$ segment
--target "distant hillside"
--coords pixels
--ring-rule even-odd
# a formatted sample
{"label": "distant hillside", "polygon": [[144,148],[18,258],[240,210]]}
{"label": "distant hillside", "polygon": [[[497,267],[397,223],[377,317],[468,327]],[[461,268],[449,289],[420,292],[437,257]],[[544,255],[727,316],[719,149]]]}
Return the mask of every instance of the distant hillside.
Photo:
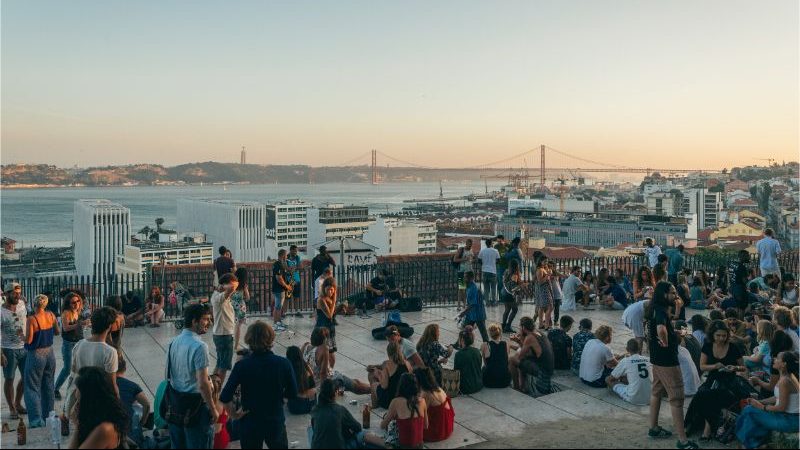
{"label": "distant hillside", "polygon": [[[64,169],[49,165],[2,165],[2,185],[93,186],[106,186],[215,183],[284,184],[332,183],[336,182],[365,183],[371,179],[371,170],[368,166],[354,167],[329,167],[315,168],[299,165],[283,166],[245,165],[230,163],[203,162],[185,164],[173,167],[149,164],[97,167],[82,169]],[[415,182],[447,180],[455,181],[480,180],[482,174],[496,173],[496,171],[402,168],[380,168],[380,176],[383,181]]]}

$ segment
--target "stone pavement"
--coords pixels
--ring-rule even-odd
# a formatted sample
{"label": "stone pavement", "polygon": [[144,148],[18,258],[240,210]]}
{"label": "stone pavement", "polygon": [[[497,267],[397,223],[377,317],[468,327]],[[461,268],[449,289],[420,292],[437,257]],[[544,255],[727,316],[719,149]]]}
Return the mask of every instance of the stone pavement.
{"label": "stone pavement", "polygon": [[[459,448],[517,437],[523,442],[529,437],[524,435],[526,427],[562,421],[573,423],[576,419],[589,424],[593,418],[612,419],[641,425],[640,439],[623,445],[630,447],[653,447],[646,436],[648,408],[627,404],[604,389],[590,389],[568,372],[558,372],[554,381],[562,388],[561,392],[535,399],[512,390],[485,390],[474,395],[453,399],[457,423],[453,436],[445,442],[429,445],[428,448]],[[128,378],[140,384],[151,399],[164,376],[165,354],[170,339],[178,333],[171,323],[166,323],[160,329],[140,328],[126,330],[123,341],[124,352],[128,363]],[[381,324],[382,314],[375,314],[370,318],[340,317],[337,332],[338,357],[336,369],[354,378],[366,380],[365,366],[384,362],[386,342],[373,340],[369,331]],[[455,343],[458,330],[454,318],[457,312],[454,308],[431,308],[418,313],[403,314],[403,320],[415,328],[415,343],[427,324],[438,323],[441,329],[441,343]],[[601,325],[610,325],[614,330],[612,346],[615,353],[624,353],[625,342],[633,336],[621,323],[621,312],[595,310],[570,312],[576,322],[570,336],[577,332],[577,322],[585,316],[593,320],[595,329]],[[306,315],[302,317],[289,317],[285,322],[291,331],[278,334],[274,351],[284,356],[286,348],[291,345],[302,346],[308,339],[314,322]],[[287,414],[287,427],[290,443],[297,448],[308,448],[306,430],[310,422],[308,416],[292,416]],[[29,431],[27,448],[52,448],[47,433],[42,430]],[[347,393],[343,401],[359,421],[361,406],[369,401],[368,397]],[[16,448],[16,432],[3,434],[0,444],[4,448]],[[661,408],[661,424],[672,429],[667,402]],[[490,322],[500,320],[503,307],[487,308]],[[381,416],[385,411],[374,411],[372,423],[375,432]],[[525,304],[517,318],[532,314],[534,307]],[[216,355],[210,334],[203,337],[208,344],[213,359]],[[2,414],[3,422],[8,422],[8,410],[3,400]],[[59,369],[61,367],[60,346],[60,340],[56,344]],[[664,442],[665,449],[674,446],[674,440]],[[549,442],[550,447],[559,447],[558,442]],[[17,423],[10,423],[11,430],[16,429]],[[580,433],[586,430],[576,429],[569,432]],[[589,439],[585,447],[594,447]],[[349,404],[355,400],[358,405]]]}

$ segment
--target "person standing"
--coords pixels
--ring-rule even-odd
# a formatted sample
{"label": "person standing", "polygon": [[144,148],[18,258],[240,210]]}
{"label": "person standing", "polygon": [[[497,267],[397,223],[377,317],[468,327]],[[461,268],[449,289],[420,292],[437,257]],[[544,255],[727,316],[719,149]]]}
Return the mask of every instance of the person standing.
{"label": "person standing", "polygon": [[287,258],[287,266],[290,274],[293,287],[293,293],[292,298],[299,299],[301,295],[301,272],[300,274],[302,259],[298,253],[298,249],[297,245],[290,245],[289,254]]}
{"label": "person standing", "polygon": [[27,352],[25,368],[25,386],[24,391],[25,403],[28,408],[29,428],[37,428],[46,426],[44,420],[49,412],[54,410],[55,403],[54,387],[56,360],[53,347],[54,336],[58,336],[60,332],[55,315],[47,310],[49,300],[46,295],[38,294],[33,301],[34,314],[28,318],[25,348]]}
{"label": "person standing", "polygon": [[508,260],[506,257],[511,248],[509,244],[505,239],[504,235],[498,235],[496,238],[496,243],[494,247],[498,252],[501,258],[497,262],[497,292],[502,293],[502,282],[504,273],[508,266]]}
{"label": "person standing", "polygon": [[479,251],[478,258],[482,266],[482,278],[485,298],[486,296],[489,306],[495,306],[498,300],[497,295],[497,261],[501,258],[499,253],[492,245],[492,239],[487,239],[485,243],[486,247]]}
{"label": "person standing", "polygon": [[648,435],[652,438],[669,438],[673,434],[658,425],[659,415],[662,397],[666,396],[670,404],[674,428],[678,435],[677,449],[696,449],[700,447],[694,442],[688,440],[684,426],[684,411],[683,406],[685,397],[682,374],[678,354],[678,337],[674,330],[670,314],[670,308],[675,307],[677,296],[676,288],[668,282],[660,282],[656,286],[653,298],[645,312],[645,318],[648,323],[648,339],[650,358],[653,374],[652,389],[650,403],[650,428]]}
{"label": "person standing", "polygon": [[769,274],[773,274],[781,278],[781,270],[777,259],[782,250],[779,241],[774,238],[774,232],[771,228],[767,228],[764,232],[764,237],[756,243],[756,248],[759,254],[759,263],[761,276],[763,277]]}
{"label": "person standing", "polygon": [[465,245],[457,250],[455,255],[453,257],[453,263],[456,267],[457,272],[458,294],[457,303],[458,307],[466,303],[466,290],[465,273],[474,271],[473,264],[474,255],[472,250],[473,244],[472,239],[467,239]]}
{"label": "person standing", "polygon": [[221,277],[227,274],[234,274],[236,266],[229,250],[224,245],[218,248],[219,256],[214,260],[213,264],[215,276],[215,280],[219,281]]}
{"label": "person standing", "polygon": [[187,426],[185,423],[169,423],[169,430],[172,448],[203,449],[211,448],[213,437],[213,424],[217,423],[219,415],[213,393],[213,388],[208,374],[209,361],[208,346],[200,337],[208,332],[213,317],[205,305],[193,304],[184,309],[184,327],[180,335],[174,338],[168,347],[166,360],[168,388],[180,394],[181,399],[189,404],[198,404],[199,408],[193,424]]}
{"label": "person standing", "polygon": [[511,260],[503,280],[502,302],[504,303],[504,311],[502,319],[502,329],[503,333],[513,333],[512,324],[522,302],[523,292],[523,284],[520,264],[515,260]]}
{"label": "person standing", "polygon": [[652,270],[660,263],[658,258],[662,253],[661,247],[655,244],[652,238],[647,238],[645,241],[645,249],[644,251],[649,265]]}
{"label": "person standing", "polygon": [[330,277],[324,281],[321,292],[316,304],[316,323],[315,327],[327,328],[329,332],[328,345],[331,353],[336,353],[337,349],[335,335],[336,337],[335,317],[337,286],[334,278]]}
{"label": "person standing", "polygon": [[[288,273],[286,264],[287,254],[286,249],[281,249],[278,253],[278,260],[272,263],[272,291],[274,299],[273,318],[275,326],[274,331],[279,332],[287,331],[282,321],[284,305],[286,298],[286,293],[292,289],[291,285],[286,282]],[[323,254],[321,247],[321,252],[319,256]]]}
{"label": "person standing", "polygon": [[[290,362],[285,358],[276,355],[272,352],[275,336],[274,330],[266,323],[259,321],[250,326],[245,336],[245,342],[253,353],[236,363],[219,399],[232,419],[238,419],[241,427],[241,448],[261,448],[265,442],[269,448],[288,448],[288,439],[285,424],[284,399],[296,399],[298,392],[294,371]],[[236,389],[241,389],[242,410],[236,410],[233,400]],[[269,374],[269,382],[265,382],[264,374]]]}
{"label": "person standing", "polygon": [[69,292],[64,298],[62,305],[61,321],[62,325],[62,356],[63,366],[57,378],[55,385],[55,400],[61,400],[60,388],[66,381],[71,371],[73,349],[84,337],[83,331],[84,327],[90,326],[89,320],[82,320],[83,300],[80,295],[74,292]]}
{"label": "person standing", "polygon": [[489,341],[485,323],[486,319],[486,311],[482,295],[477,285],[474,281],[475,276],[473,272],[467,272],[465,275],[465,280],[467,284],[467,308],[459,315],[465,317],[465,325],[472,325],[478,328],[484,343]]}
{"label": "person standing", "polygon": [[231,303],[233,307],[236,321],[234,335],[234,340],[233,347],[234,351],[238,351],[242,326],[246,326],[247,320],[247,305],[251,298],[248,285],[249,275],[246,268],[242,267],[236,270],[235,276],[239,285],[231,297]]}
{"label": "person standing", "polygon": [[234,336],[236,325],[236,321],[232,298],[238,289],[239,283],[235,275],[229,273],[224,275],[220,279],[220,286],[213,294],[211,298],[212,313],[214,318],[213,329],[213,340],[217,354],[217,365],[214,373],[219,376],[220,380],[224,380],[227,372],[232,369],[232,365],[234,349]]}
{"label": "person standing", "polygon": [[[17,420],[20,414],[28,413],[22,406],[23,395],[25,383],[25,367],[27,352],[25,348],[25,332],[27,328],[27,309],[25,303],[21,301],[21,288],[19,284],[12,282],[0,310],[2,323],[2,363],[4,383],[3,390],[9,408],[11,420]],[[18,370],[20,377],[15,393],[14,386],[15,374]]]}
{"label": "person standing", "polygon": [[311,263],[312,271],[312,279],[317,279],[328,267],[335,268],[336,264],[334,259],[328,252],[326,246],[322,245],[319,249],[318,255],[313,258]]}
{"label": "person standing", "polygon": [[675,248],[667,250],[665,254],[668,258],[668,265],[667,270],[668,276],[668,280],[676,286],[678,283],[678,274],[683,270],[684,260],[684,246],[681,244]]}

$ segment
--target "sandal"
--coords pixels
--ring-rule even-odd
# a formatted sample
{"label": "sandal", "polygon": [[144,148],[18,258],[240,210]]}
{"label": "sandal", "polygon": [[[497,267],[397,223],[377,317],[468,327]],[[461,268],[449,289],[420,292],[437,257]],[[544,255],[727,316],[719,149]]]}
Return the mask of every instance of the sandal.
{"label": "sandal", "polygon": [[712,441],[714,439],[713,436],[701,436],[699,439],[699,441],[704,443]]}
{"label": "sandal", "polygon": [[26,408],[22,407],[21,405],[17,405],[16,408],[17,413],[20,414],[24,415],[28,413],[27,412]]}
{"label": "sandal", "polygon": [[11,421],[15,421],[19,420],[19,413],[15,412],[11,413],[9,418]]}

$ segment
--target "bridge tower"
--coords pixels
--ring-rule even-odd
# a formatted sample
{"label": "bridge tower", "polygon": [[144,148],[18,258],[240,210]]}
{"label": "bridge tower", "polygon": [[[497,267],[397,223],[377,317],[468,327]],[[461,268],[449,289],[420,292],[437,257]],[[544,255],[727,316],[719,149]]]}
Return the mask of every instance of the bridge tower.
{"label": "bridge tower", "polygon": [[545,173],[546,169],[545,159],[546,147],[543,143],[540,148],[541,155],[540,160],[540,170],[541,184],[541,188],[544,192],[545,187],[546,177]]}
{"label": "bridge tower", "polygon": [[373,149],[371,152],[372,159],[371,162],[371,184],[375,185],[379,184],[379,180],[377,164],[377,150]]}

